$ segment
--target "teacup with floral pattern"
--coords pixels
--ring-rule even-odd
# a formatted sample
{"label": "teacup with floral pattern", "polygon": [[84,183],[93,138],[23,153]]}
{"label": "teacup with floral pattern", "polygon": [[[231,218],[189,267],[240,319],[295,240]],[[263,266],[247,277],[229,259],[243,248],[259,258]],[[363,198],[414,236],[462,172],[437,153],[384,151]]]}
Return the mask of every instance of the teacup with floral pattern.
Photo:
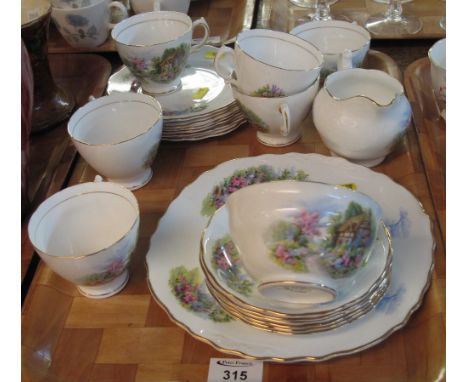
{"label": "teacup with floral pattern", "polygon": [[[193,22],[190,17],[183,13],[172,11],[155,11],[138,14],[122,21],[112,30],[112,37],[116,44],[119,55],[123,62],[140,82],[144,92],[154,94],[168,93],[179,89],[181,85],[181,76],[191,52],[197,50],[204,45],[209,35],[209,27],[205,20],[201,18]],[[203,27],[205,33],[200,43],[192,46],[192,31],[199,26]]]}
{"label": "teacup with floral pattern", "polygon": [[28,228],[30,241],[44,262],[59,275],[77,286],[80,293],[91,298],[104,298],[118,293],[126,284],[129,278],[128,269],[130,258],[136,246],[140,222],[138,202],[132,192],[117,184],[109,182],[103,182],[101,177],[94,182],[84,183],[67,188],[51,196],[40,205],[31,217]]}
{"label": "teacup with floral pattern", "polygon": [[123,4],[117,1],[99,0],[52,0],[52,18],[58,30],[67,43],[76,48],[94,48],[104,43],[109,36],[109,32],[115,25],[110,22],[112,10],[116,10],[121,13],[124,17],[128,17],[127,10]]}

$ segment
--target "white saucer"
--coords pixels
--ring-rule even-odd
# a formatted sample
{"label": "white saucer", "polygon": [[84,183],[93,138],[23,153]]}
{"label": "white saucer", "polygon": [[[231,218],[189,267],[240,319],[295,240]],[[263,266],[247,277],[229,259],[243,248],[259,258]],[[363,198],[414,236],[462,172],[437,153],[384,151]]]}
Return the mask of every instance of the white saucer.
{"label": "white saucer", "polygon": [[[152,95],[160,102],[163,109],[163,115],[165,120],[169,120],[173,119],[178,120],[198,116],[200,117],[227,106],[235,102],[230,85],[224,83],[224,79],[217,74],[213,64],[213,60],[218,50],[219,49],[211,46],[203,46],[200,50],[190,55],[187,65],[182,74],[181,81],[182,84],[181,89],[165,95]],[[143,92],[140,84],[125,65],[108,79],[107,95],[116,92]]]}

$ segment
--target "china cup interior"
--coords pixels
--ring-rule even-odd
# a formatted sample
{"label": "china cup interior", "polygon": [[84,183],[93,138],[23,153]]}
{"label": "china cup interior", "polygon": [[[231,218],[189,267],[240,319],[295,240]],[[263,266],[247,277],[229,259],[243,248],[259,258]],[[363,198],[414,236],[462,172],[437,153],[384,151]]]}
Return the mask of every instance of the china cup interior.
{"label": "china cup interior", "polygon": [[75,140],[90,145],[106,145],[115,144],[127,141],[139,136],[145,133],[153,127],[162,117],[162,111],[160,105],[152,98],[148,96],[139,94],[113,94],[113,95],[102,97],[89,103],[77,111],[70,120],[68,127],[69,134]]}
{"label": "china cup interior", "polygon": [[43,253],[54,257],[73,258],[96,253],[111,246],[126,236],[126,235],[137,222],[139,215],[138,206],[135,198],[127,196],[130,192],[117,185],[105,188],[93,187],[92,183],[72,187],[54,195],[41,205],[34,214],[29,225],[29,236],[34,246]]}
{"label": "china cup interior", "polygon": [[290,33],[299,37],[311,43],[319,49],[324,54],[341,54],[346,48],[352,51],[356,51],[364,47],[370,43],[371,38],[368,32],[363,28],[357,25],[343,21],[334,20],[336,21],[316,21],[303,24],[293,29]]}
{"label": "china cup interior", "polygon": [[429,51],[429,57],[432,63],[436,66],[444,70],[446,70],[446,39],[443,39],[438,41],[433,45]]}
{"label": "china cup interior", "polygon": [[327,77],[324,83],[324,87],[333,98],[337,100],[344,100],[356,97],[363,97],[368,98],[381,106],[386,106],[392,103],[396,98],[404,93],[403,87],[399,81],[382,71],[376,70],[354,68],[345,70],[338,71],[331,74]]}
{"label": "china cup interior", "polygon": [[191,19],[186,15],[178,12],[166,11],[155,11],[136,15],[122,21],[115,26],[112,32],[112,38],[119,43],[130,46],[151,46],[166,43],[177,39],[191,30]]}
{"label": "china cup interior", "polygon": [[254,30],[241,33],[239,36],[236,43],[242,52],[254,59],[265,64],[280,69],[291,71],[308,71],[316,69],[323,63],[323,56],[317,48],[305,41],[297,37],[281,32],[266,30]]}
{"label": "china cup interior", "polygon": [[[229,211],[229,230],[247,272],[260,283],[276,281],[305,281],[333,288],[330,280],[349,276],[366,263],[375,241],[378,226],[381,219],[381,210],[378,204],[367,195],[347,189],[319,183],[292,181],[275,181],[250,186],[237,191],[229,196],[226,203]],[[313,277],[307,277],[310,270]]]}

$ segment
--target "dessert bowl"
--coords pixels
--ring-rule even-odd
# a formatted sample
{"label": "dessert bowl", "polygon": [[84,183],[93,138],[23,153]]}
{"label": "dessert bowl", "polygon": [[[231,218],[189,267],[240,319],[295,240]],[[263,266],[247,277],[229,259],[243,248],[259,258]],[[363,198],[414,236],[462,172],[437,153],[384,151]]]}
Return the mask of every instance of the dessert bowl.
{"label": "dessert bowl", "polygon": [[[372,253],[366,266],[349,276],[336,279],[329,277],[324,278],[333,287],[328,287],[334,294],[335,300],[321,303],[311,299],[308,288],[304,288],[304,296],[293,282],[295,294],[286,287],[273,289],[266,294],[262,288],[262,274],[259,279],[248,273],[244,265],[244,260],[231,237],[229,229],[229,209],[224,205],[213,216],[203,233],[202,240],[202,248],[200,252],[200,263],[206,277],[207,284],[228,304],[233,304],[237,310],[249,315],[271,321],[282,320],[298,323],[316,324],[341,318],[344,314],[350,314],[360,310],[368,303],[370,298],[390,276],[392,255],[390,235],[383,223],[379,225]],[[302,275],[308,278],[323,275],[323,271],[314,267]],[[291,277],[288,273],[285,277]]]}
{"label": "dessert bowl", "polygon": [[136,245],[140,222],[138,202],[132,192],[115,183],[95,181],[81,184],[67,188],[51,196],[40,205],[31,217],[28,227],[29,238],[35,249],[45,263],[60,276],[75,284],[83,295],[92,298],[105,298],[117,293],[127,284],[129,275],[127,270],[131,255]]}
{"label": "dessert bowl", "polygon": [[294,322],[290,320],[281,320],[276,318],[272,319],[266,315],[260,314],[256,316],[248,312],[241,310],[235,305],[227,301],[211,287],[208,283],[207,287],[211,294],[223,309],[233,316],[256,328],[270,331],[281,334],[303,334],[314,333],[332,330],[358,319],[366,314],[375,307],[382,298],[388,288],[390,281],[389,279],[384,279],[376,291],[367,298],[367,301],[353,311],[338,314],[335,318],[319,320],[316,322]]}

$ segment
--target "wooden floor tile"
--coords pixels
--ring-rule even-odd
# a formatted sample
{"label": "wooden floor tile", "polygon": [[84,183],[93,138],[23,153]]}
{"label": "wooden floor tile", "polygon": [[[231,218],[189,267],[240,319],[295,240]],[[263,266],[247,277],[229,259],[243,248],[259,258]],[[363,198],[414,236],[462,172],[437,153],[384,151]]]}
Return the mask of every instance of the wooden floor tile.
{"label": "wooden floor tile", "polygon": [[136,376],[135,382],[156,382],[179,381],[204,382],[207,380],[208,372],[208,362],[204,365],[194,364],[171,364],[159,362],[156,362],[151,364],[145,364],[139,365]]}
{"label": "wooden floor tile", "polygon": [[154,299],[152,299],[149,307],[145,327],[176,327],[177,325],[171,320],[166,312],[159,305]]}
{"label": "wooden floor tile", "polygon": [[409,380],[420,381],[437,381],[439,377],[445,373],[445,327],[442,314],[431,318],[431,319],[421,322],[418,326],[405,328],[405,356],[407,360],[408,375]]}
{"label": "wooden floor tile", "polygon": [[137,364],[95,364],[93,368],[89,382],[134,382],[137,370]]}
{"label": "wooden floor tile", "polygon": [[207,166],[213,166],[234,158],[248,157],[250,154],[249,146],[245,145],[224,145],[222,146],[214,146],[207,148],[205,147],[195,146],[187,150],[184,165],[188,167]]}
{"label": "wooden floor tile", "polygon": [[178,363],[181,359],[184,336],[184,331],[179,328],[167,327],[169,328],[109,328],[104,330],[103,336],[96,363],[116,363],[116,364],[165,362],[172,363]]}
{"label": "wooden floor tile", "polygon": [[[222,353],[218,351],[208,344],[196,339],[188,333],[185,333],[183,350],[181,362],[184,363],[199,364],[205,364],[211,358],[226,358],[226,354]],[[240,358],[230,354],[228,358]]]}
{"label": "wooden floor tile", "polygon": [[73,300],[70,296],[65,295],[50,287],[38,285],[31,293],[32,299],[27,311],[23,312],[21,343],[33,352],[40,352],[43,354],[49,354],[49,359],[53,352],[68,315]]}
{"label": "wooden floor tile", "polygon": [[88,381],[91,375],[101,339],[102,333],[102,329],[64,329],[62,333],[58,344],[53,356],[50,371],[50,376],[56,376],[60,381],[73,382],[83,382]]}
{"label": "wooden floor tile", "polygon": [[75,298],[65,324],[66,328],[100,328],[119,327],[123,326],[128,327],[143,327],[145,323],[147,312],[149,307],[150,299],[150,295],[116,295],[107,299],[99,300],[90,299],[85,297],[79,297]]}

